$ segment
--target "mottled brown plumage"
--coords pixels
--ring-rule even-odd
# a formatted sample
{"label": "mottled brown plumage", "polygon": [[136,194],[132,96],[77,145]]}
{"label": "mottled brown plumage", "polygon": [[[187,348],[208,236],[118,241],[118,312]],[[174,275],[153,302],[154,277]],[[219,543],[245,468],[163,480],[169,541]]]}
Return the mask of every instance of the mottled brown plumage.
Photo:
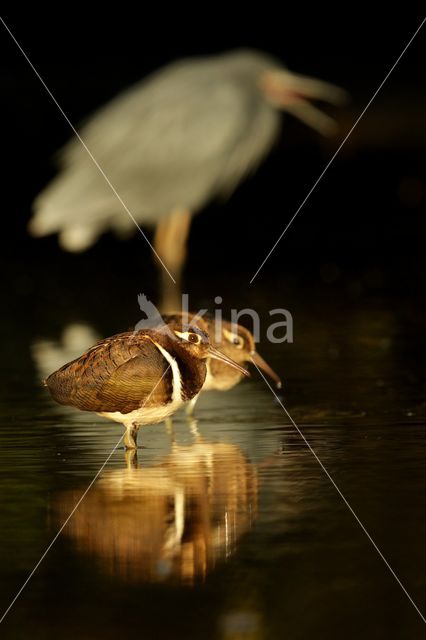
{"label": "mottled brown plumage", "polygon": [[[54,399],[59,403],[74,406],[85,411],[108,412],[119,411],[124,414],[131,412],[140,407],[144,402],[146,406],[153,406],[171,397],[173,386],[173,374],[170,368],[166,371],[167,362],[159,350],[150,331],[138,331],[121,333],[100,341],[78,358],[62,367],[47,378],[45,382]],[[193,372],[202,385],[206,376],[205,366],[201,360],[195,359],[192,363]],[[174,338],[155,335],[155,341],[165,347]]]}

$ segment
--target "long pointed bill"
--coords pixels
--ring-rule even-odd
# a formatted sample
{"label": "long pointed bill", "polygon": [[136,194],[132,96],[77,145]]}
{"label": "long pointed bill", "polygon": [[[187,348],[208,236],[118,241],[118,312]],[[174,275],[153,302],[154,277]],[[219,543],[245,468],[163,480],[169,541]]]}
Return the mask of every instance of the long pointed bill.
{"label": "long pointed bill", "polygon": [[287,111],[324,135],[331,134],[336,127],[334,120],[310,103],[309,100],[319,100],[338,105],[344,103],[347,98],[346,92],[337,86],[312,78],[295,74],[285,70],[274,71],[267,71],[261,79],[261,87],[267,97],[274,105]]}
{"label": "long pointed bill", "polygon": [[225,355],[213,347],[211,345],[208,352],[210,357],[211,357],[227,364],[232,367],[236,369],[245,376],[250,377],[250,373],[244,368],[230,358]]}
{"label": "long pointed bill", "polygon": [[256,351],[252,351],[250,354],[251,357],[256,366],[267,374],[275,383],[277,389],[281,389],[282,385],[281,379],[279,377],[273,370],[265,361]]}

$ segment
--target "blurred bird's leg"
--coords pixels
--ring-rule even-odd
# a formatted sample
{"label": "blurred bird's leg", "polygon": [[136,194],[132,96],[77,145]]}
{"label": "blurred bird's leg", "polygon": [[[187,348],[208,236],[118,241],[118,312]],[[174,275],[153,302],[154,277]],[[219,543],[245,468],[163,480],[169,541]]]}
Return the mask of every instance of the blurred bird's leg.
{"label": "blurred bird's leg", "polygon": [[162,265],[159,265],[160,273],[160,299],[159,308],[161,312],[166,312],[177,311],[181,309],[181,286],[182,272],[186,257],[186,249],[191,220],[191,214],[189,210],[185,208],[175,208],[168,216],[159,221],[156,230],[154,240],[154,247],[159,256],[171,273],[176,282],[174,283]]}
{"label": "blurred bird's leg", "polygon": [[173,422],[171,417],[170,416],[165,419],[165,422],[166,432],[169,436],[173,436],[174,435]]}

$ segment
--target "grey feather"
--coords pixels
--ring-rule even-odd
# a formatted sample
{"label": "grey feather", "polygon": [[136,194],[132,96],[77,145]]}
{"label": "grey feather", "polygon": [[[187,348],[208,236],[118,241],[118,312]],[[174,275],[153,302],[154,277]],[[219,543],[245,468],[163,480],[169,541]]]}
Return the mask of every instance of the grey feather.
{"label": "grey feather", "polygon": [[[196,212],[214,197],[231,193],[245,176],[255,169],[270,149],[279,132],[281,118],[278,110],[266,100],[258,85],[258,79],[264,71],[283,68],[274,60],[261,52],[243,50],[212,57],[183,60],[169,65],[119,95],[90,118],[80,131],[80,135],[126,205],[139,224],[152,226],[178,206]],[[123,233],[133,230],[134,224],[80,142],[74,137],[60,153],[60,173],[35,200],[30,232],[38,236],[59,232],[63,247],[70,250],[82,250],[93,244],[101,233],[110,229]]]}

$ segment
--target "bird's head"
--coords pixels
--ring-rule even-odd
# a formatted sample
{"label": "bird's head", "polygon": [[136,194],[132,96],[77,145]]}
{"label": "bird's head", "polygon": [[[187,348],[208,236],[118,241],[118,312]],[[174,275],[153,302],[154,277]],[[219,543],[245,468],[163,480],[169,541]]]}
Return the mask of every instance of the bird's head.
{"label": "bird's head", "polygon": [[163,317],[165,323],[164,328],[164,333],[170,341],[170,336],[173,340],[172,345],[179,353],[183,351],[189,356],[200,360],[204,360],[208,358],[213,358],[235,369],[244,376],[250,376],[249,372],[237,362],[230,358],[227,354],[220,351],[213,345],[207,332],[203,330],[194,322],[187,324],[182,321],[182,314],[176,314]]}
{"label": "bird's head", "polygon": [[256,366],[267,374],[276,385],[277,388],[281,388],[282,384],[280,378],[266,362],[257,352],[253,335],[249,330],[240,325],[226,321],[222,321],[220,335],[215,332],[214,323],[214,319],[207,319],[208,329],[211,339],[215,341],[215,346],[219,348],[221,352],[227,355],[239,364],[243,364],[249,362],[254,362]]}
{"label": "bird's head", "polygon": [[271,56],[255,50],[239,50],[229,54],[231,63],[241,76],[250,77],[268,103],[276,109],[288,112],[326,136],[335,130],[335,123],[333,119],[315,106],[311,101],[320,101],[338,105],[344,103],[347,98],[347,93],[335,85],[310,77],[293,73]]}

